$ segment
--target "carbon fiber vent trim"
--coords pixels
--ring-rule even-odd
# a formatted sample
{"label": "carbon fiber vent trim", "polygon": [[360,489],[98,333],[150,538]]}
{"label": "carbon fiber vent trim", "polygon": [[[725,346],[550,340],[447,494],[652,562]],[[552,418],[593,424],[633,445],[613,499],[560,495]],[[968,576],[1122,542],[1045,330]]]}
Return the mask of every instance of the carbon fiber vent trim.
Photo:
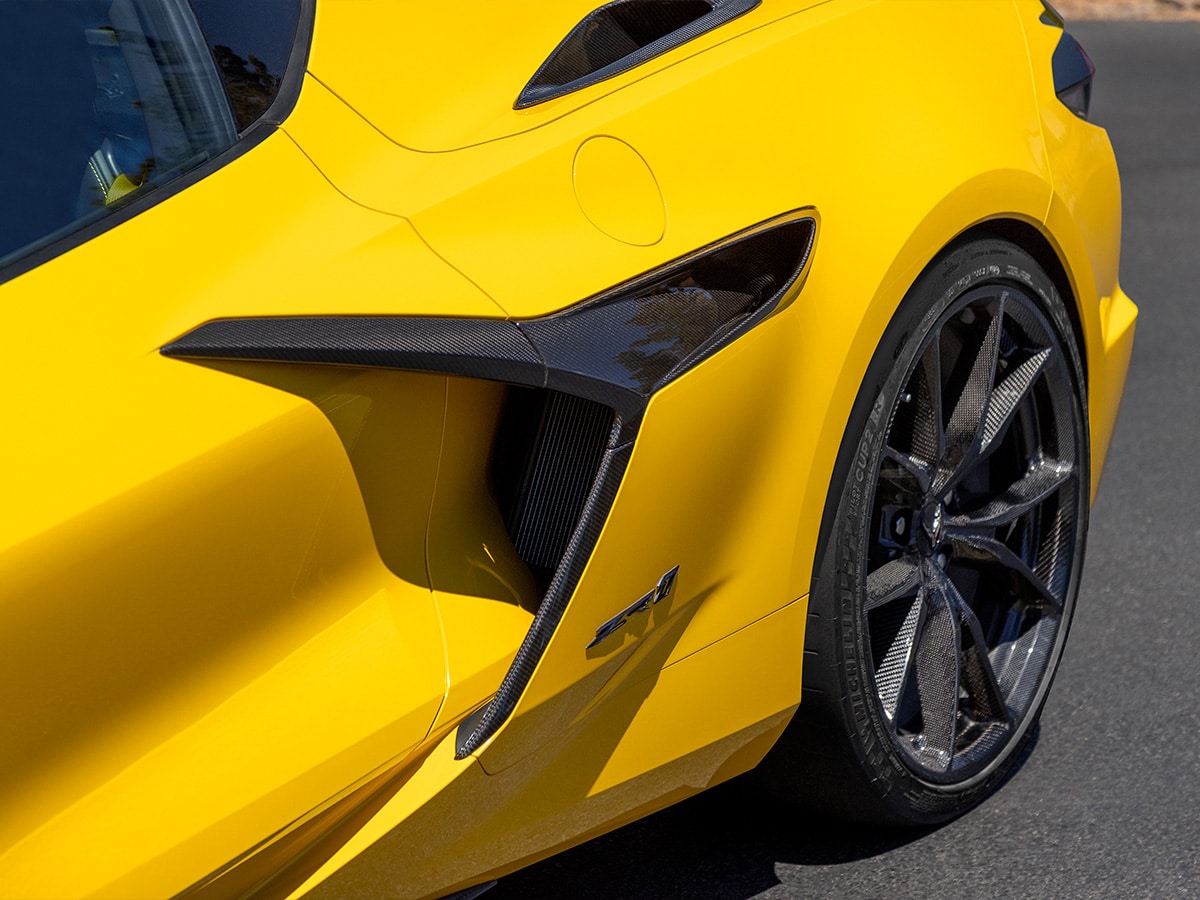
{"label": "carbon fiber vent trim", "polygon": [[296,362],[393,368],[451,374],[556,390],[612,407],[627,427],[637,424],[649,396],[781,308],[796,295],[808,267],[817,232],[815,212],[797,211],[772,219],[695,252],[557,314],[519,322],[501,320],[372,316],[278,317],[216,320],[202,325],[162,348],[162,354],[173,357]]}
{"label": "carbon fiber vent trim", "polygon": [[437,372],[540,387],[546,385],[545,363],[516,324],[497,320],[451,319],[369,316],[331,316],[327,317],[273,317],[217,320],[203,325],[162,348],[161,352],[169,357],[299,362]]}
{"label": "carbon fiber vent trim", "polygon": [[[461,759],[476,751],[512,713],[559,622],[596,544],[617,493],[632,451],[632,443],[626,443],[605,453],[582,514],[538,612],[496,696],[479,717],[467,720],[472,727],[459,729],[456,758]],[[618,433],[619,427],[614,427],[613,438]]]}
{"label": "carbon fiber vent trim", "polygon": [[514,103],[514,109],[523,109],[595,84],[642,64],[734,19],[759,5],[762,0],[616,0],[593,11],[574,28],[539,68]]}

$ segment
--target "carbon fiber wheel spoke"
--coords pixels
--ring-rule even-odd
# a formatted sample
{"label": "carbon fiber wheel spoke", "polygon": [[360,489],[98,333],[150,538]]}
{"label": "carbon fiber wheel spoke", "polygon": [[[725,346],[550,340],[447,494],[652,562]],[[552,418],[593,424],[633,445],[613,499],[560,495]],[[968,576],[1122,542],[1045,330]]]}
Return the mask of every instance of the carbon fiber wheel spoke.
{"label": "carbon fiber wheel spoke", "polygon": [[956,404],[946,430],[946,448],[945,459],[949,467],[947,473],[969,467],[971,460],[977,455],[982,442],[999,354],[1002,312],[998,310],[991,320],[974,358],[969,375]]}
{"label": "carbon fiber wheel spoke", "polygon": [[907,558],[899,558],[889,562],[870,574],[867,581],[867,597],[865,608],[868,612],[894,600],[904,597],[910,597],[916,595],[921,583],[921,571],[915,561]]}
{"label": "carbon fiber wheel spoke", "polygon": [[964,558],[993,563],[1016,575],[1033,590],[1041,604],[1052,614],[1057,615],[1061,613],[1062,601],[1054,595],[1040,577],[1018,556],[1002,542],[994,538],[972,533],[951,533],[950,538],[960,556]]}
{"label": "carbon fiber wheel spoke", "polygon": [[902,624],[877,670],[875,676],[885,714],[891,722],[894,731],[897,706],[907,687],[912,667],[912,659],[916,634],[922,623],[923,603],[913,601],[909,607]]}
{"label": "carbon fiber wheel spoke", "polygon": [[946,438],[944,423],[942,388],[941,353],[938,341],[934,339],[922,355],[918,368],[919,379],[916,388],[917,406],[913,437],[913,454],[928,462],[931,466],[940,463],[945,456]]}
{"label": "carbon fiber wheel spoke", "polygon": [[916,749],[932,769],[944,771],[949,768],[954,751],[957,727],[961,636],[959,624],[959,615],[951,598],[937,579],[928,579],[922,591],[924,610],[915,656],[915,670],[923,727]]}
{"label": "carbon fiber wheel spoke", "polygon": [[1008,425],[1017,409],[1042,371],[1050,355],[1050,350],[1042,350],[1023,363],[997,386],[990,396],[976,455],[980,457],[985,456]]}
{"label": "carbon fiber wheel spoke", "polygon": [[995,720],[1008,724],[1009,718],[1001,687],[989,657],[987,643],[982,627],[973,610],[964,601],[959,607],[962,623],[970,640],[970,645],[963,650],[963,680],[975,711]]}
{"label": "carbon fiber wheel spoke", "polygon": [[895,463],[912,476],[917,483],[920,490],[925,493],[929,490],[933,476],[933,467],[912,455],[888,447],[884,450],[886,458]]}
{"label": "carbon fiber wheel spoke", "polygon": [[1010,524],[1040,506],[1052,497],[1066,484],[1074,479],[1075,468],[1069,464],[1044,460],[1031,467],[1023,477],[985,505],[975,510],[948,518],[948,524],[951,528],[972,529],[990,529]]}

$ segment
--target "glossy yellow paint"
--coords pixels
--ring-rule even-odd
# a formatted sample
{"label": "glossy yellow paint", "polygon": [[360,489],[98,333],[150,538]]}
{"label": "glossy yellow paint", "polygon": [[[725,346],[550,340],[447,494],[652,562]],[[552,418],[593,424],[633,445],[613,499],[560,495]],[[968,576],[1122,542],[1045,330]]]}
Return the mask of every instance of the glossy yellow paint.
{"label": "glossy yellow paint", "polygon": [[[690,657],[666,666],[660,652],[577,725],[550,740],[532,756],[498,774],[489,776],[474,757],[455,761],[453,735],[431,753],[425,765],[358,835],[292,896],[331,898],[371,892],[380,884],[394,885],[396,897],[433,897],[509,872],[566,846],[640,817],[754,767],[775,740],[795,708],[800,660],[792,640],[803,633],[804,603],[796,603]],[[664,727],[679,738],[663,744]]]}
{"label": "glossy yellow paint", "polygon": [[666,229],[666,216],[663,198],[653,172],[635,149],[624,142],[607,136],[597,136],[584,141],[575,155],[572,174],[576,198],[581,210],[591,223],[603,233],[616,240],[637,246],[649,246],[661,241]]}
{"label": "glossy yellow paint", "polygon": [[[9,481],[0,533],[0,633],[4,646],[2,706],[15,723],[3,748],[6,803],[0,811],[0,896],[167,896],[216,869],[424,739],[446,697],[447,667],[441,616],[429,588],[424,544],[446,409],[446,379],[278,367],[201,367],[159,357],[158,346],[205,319],[234,314],[443,311],[497,314],[490,300],[432,254],[404,220],[363,210],[335,192],[285,135],[279,134],[206,181],[3,287],[7,320],[28,335],[53,335],[54,364],[37,341],[24,342],[5,355],[3,371],[31,387],[12,393],[0,464],[23,477]],[[454,670],[470,688],[480,669],[492,685],[513,651],[515,623],[490,633],[490,654],[458,654]],[[189,235],[189,259],[205,262],[181,288],[177,266],[180,234]],[[106,277],[132,247],[139,253],[138,278]],[[415,520],[378,499],[388,490],[418,502]],[[73,866],[53,865],[69,846]]]}
{"label": "glossy yellow paint", "polygon": [[[1118,275],[1121,235],[1121,191],[1113,151],[1104,130],[1079,119],[1058,102],[1047,72],[1032,72],[1054,187],[1043,230],[1066,263],[1084,332],[1089,384],[1089,417],[1091,422],[1092,498],[1096,496],[1125,381],[1135,328],[1136,309],[1120,289]],[[1017,5],[1024,19],[1032,60],[1049,58],[1062,33],[1040,22],[1041,3],[1022,2]]]}
{"label": "glossy yellow paint", "polygon": [[[370,769],[425,737],[443,697],[444,672],[435,610],[427,586],[402,582],[380,567],[347,461],[328,424],[313,406],[225,376],[147,356],[125,376],[134,384],[158,384],[161,398],[140,390],[137,402],[124,401],[109,372],[93,370],[95,392],[77,390],[72,397],[123,430],[131,443],[112,450],[122,463],[89,453],[74,466],[112,492],[103,500],[73,511],[68,493],[54,499],[63,523],[30,535],[3,555],[4,708],[22,725],[6,745],[4,835],[0,882],[12,896],[146,896],[172,892],[227,861],[343,786],[346,771]],[[73,866],[46,866],[65,847],[73,847]],[[177,521],[179,497],[188,498],[186,521]],[[118,479],[122,470],[142,477],[127,486]],[[73,566],[61,566],[63,546],[71,547]],[[51,485],[53,476],[28,469],[24,471]],[[161,817],[165,797],[178,816]],[[193,398],[186,408],[172,401],[178,395]],[[8,507],[19,522],[23,509]]]}
{"label": "glossy yellow paint", "polygon": [[[941,22],[910,15],[904,4],[841,0],[794,13],[690,56],[527,133],[449,154],[417,153],[394,144],[326,92],[309,90],[288,129],[335,185],[360,204],[407,216],[438,252],[479,284],[512,316],[525,317],[561,307],[788,208],[811,205],[845,220],[828,240],[846,239],[843,253],[863,265],[862,245],[884,248],[871,259],[892,260],[938,201],[975,179],[981,195],[1013,194],[1000,208],[1041,221],[1049,198],[1047,170],[1031,89],[1013,91],[1015,72],[1000,65],[980,68],[969,80],[958,77],[965,60],[944,48],[971,46],[968,36],[987,28],[996,57],[1019,61],[1026,56],[1021,28],[1008,0],[988,0],[960,6]],[[631,247],[600,235],[580,213],[570,180],[575,154],[587,137],[607,134],[635,146],[655,173],[666,202],[670,223],[665,240],[649,249]],[[778,72],[839,72],[839,79],[807,85],[801,78],[793,91],[743,90],[740,85],[779,84]],[[863,61],[889,58],[897,45],[912,48],[883,78],[875,66],[845,67],[846,45]],[[913,252],[913,266],[922,267],[953,234],[942,230]],[[513,259],[536,263],[536,280]],[[909,135],[914,120],[927,130],[918,140]],[[855,171],[856,178],[830,178],[833,171]],[[997,118],[1011,125],[1000,135],[992,126]],[[758,176],[764,169],[776,175],[769,184]],[[663,128],[664,120],[681,122],[681,129]]]}
{"label": "glossy yellow paint", "polygon": [[[357,0],[324,0],[318,5],[317,38],[308,68],[340,97],[346,98],[383,134],[400,146],[426,153],[439,153],[488,142],[538,128],[587,104],[740,34],[819,3],[823,0],[770,0],[731,22],[637,68],[565,96],[519,111],[512,108],[522,89],[547,56],[579,21],[600,5],[592,0],[506,0],[463,0],[455,5],[454,28],[448,28],[443,0],[367,4]],[[396,85],[412,86],[398,103]]]}
{"label": "glossy yellow paint", "polygon": [[[511,119],[523,120],[511,108],[522,88],[547,54],[574,25],[596,6],[590,0],[502,3],[472,0],[456,7],[453,28],[446,28],[445,5],[436,0],[403,3],[367,4],[350,0],[326,0],[318,5],[317,37],[308,67],[342,97],[353,97],[361,112],[395,142],[428,152],[450,150],[508,131]],[[475,121],[476,116],[492,117],[498,109],[500,121]],[[402,102],[398,102],[396,85],[407,85]]]}
{"label": "glossy yellow paint", "polygon": [[480,449],[492,447],[508,388],[499,383],[452,377],[447,381],[446,422],[441,444],[437,485],[428,531],[428,561],[431,584],[440,593],[476,597],[535,610],[542,596],[524,563],[517,556],[490,488],[489,456]]}
{"label": "glossy yellow paint", "polygon": [[436,490],[428,526],[427,564],[442,623],[446,649],[448,694],[438,718],[438,726],[456,723],[496,690],[532,620],[542,596],[528,569],[516,554],[489,486],[488,454],[480,450],[492,445],[507,387],[492,383],[451,377],[447,382],[446,425],[443,434]]}
{"label": "glossy yellow paint", "polygon": [[[12,384],[0,464],[9,473],[0,536],[0,707],[12,725],[0,754],[0,896],[168,896],[189,887],[392,777],[385,800],[313,859],[312,896],[345,896],[380,879],[426,897],[499,875],[736,774],[759,760],[798,703],[807,590],[833,463],[863,374],[893,313],[915,278],[954,237],[999,218],[1039,231],[1063,262],[1081,324],[1088,366],[1094,486],[1098,481],[1128,364],[1136,310],[1118,285],[1120,187],[1106,135],[1063,109],[1042,69],[1057,36],[1032,0],[979,0],[920,17],[901,2],[769,0],[748,15],[635,71],[521,113],[510,102],[547,52],[593,2],[468,2],[451,48],[443,3],[321,2],[310,68],[298,106],[279,132],[210,177],[2,288],[11,344],[0,364]],[[309,366],[180,362],[156,350],[200,323],[229,316],[372,314],[495,318],[544,316],[771,216],[810,206],[822,223],[804,292],[772,318],[659,393],[651,402],[606,529],[513,717],[477,755],[456,762],[454,725],[494,695],[536,611],[540,591],[508,540],[490,484],[488,453],[508,388],[454,377]],[[656,214],[630,212],[622,164],[588,162],[580,190],[581,148],[632,147],[654,175]],[[673,596],[589,651],[595,629],[680,566]],[[987,34],[988,65],[978,63],[979,34]]]}

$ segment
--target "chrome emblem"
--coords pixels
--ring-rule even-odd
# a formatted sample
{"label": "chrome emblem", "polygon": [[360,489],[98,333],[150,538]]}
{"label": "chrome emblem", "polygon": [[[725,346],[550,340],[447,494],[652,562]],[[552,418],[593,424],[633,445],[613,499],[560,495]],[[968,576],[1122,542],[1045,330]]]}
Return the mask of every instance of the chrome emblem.
{"label": "chrome emblem", "polygon": [[936,501],[925,508],[922,517],[922,525],[931,544],[935,546],[941,541],[944,522],[944,511],[941,503]]}
{"label": "chrome emblem", "polygon": [[669,597],[673,589],[679,566],[675,566],[661,577],[656,587],[618,614],[601,625],[595,632],[595,636],[585,649],[591,649],[616,632],[634,616],[646,611]]}

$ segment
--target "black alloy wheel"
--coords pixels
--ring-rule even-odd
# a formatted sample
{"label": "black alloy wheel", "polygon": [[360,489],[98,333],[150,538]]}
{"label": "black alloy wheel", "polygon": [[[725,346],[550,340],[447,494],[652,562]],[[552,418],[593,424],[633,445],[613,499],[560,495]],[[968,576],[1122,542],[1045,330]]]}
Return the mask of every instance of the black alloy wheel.
{"label": "black alloy wheel", "polygon": [[807,752],[787,779],[800,794],[855,819],[934,824],[964,812],[1000,785],[1030,739],[1066,639],[1082,561],[1089,497],[1088,449],[1081,363],[1069,319],[1050,279],[1029,256],[1013,244],[991,239],[963,244],[930,267],[905,298],[876,355],[843,443],[823,530],[810,604],[802,705],[785,743]]}

